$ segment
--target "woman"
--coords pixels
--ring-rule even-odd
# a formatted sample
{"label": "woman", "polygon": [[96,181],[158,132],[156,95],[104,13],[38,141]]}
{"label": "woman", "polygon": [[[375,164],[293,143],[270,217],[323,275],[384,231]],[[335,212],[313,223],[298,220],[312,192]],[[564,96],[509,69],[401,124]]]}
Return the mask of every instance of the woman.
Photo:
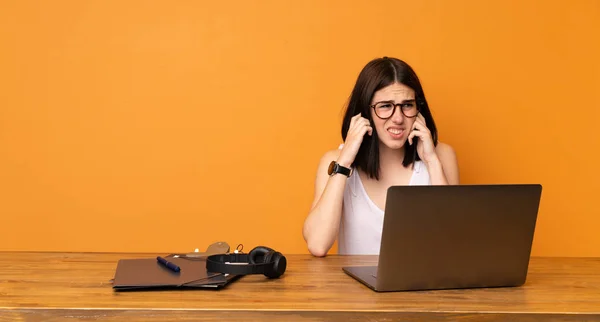
{"label": "woman", "polygon": [[339,254],[379,254],[387,189],[396,185],[438,185],[459,184],[459,174],[456,156],[451,146],[437,141],[437,130],[418,77],[408,64],[396,58],[384,57],[370,61],[359,74],[348,104],[342,127],[343,144],[337,149],[326,152],[321,159],[316,177],[314,202],[304,224],[303,235],[311,254],[324,257],[338,238]]}

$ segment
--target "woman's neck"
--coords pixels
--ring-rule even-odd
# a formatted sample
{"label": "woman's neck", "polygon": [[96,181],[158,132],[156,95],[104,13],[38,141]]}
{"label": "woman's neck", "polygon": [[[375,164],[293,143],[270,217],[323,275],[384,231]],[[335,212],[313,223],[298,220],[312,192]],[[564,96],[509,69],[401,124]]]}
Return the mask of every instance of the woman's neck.
{"label": "woman's neck", "polygon": [[380,172],[381,177],[385,177],[390,173],[396,173],[404,169],[403,163],[405,152],[405,148],[397,149],[391,149],[384,145],[385,144],[380,144],[379,148]]}

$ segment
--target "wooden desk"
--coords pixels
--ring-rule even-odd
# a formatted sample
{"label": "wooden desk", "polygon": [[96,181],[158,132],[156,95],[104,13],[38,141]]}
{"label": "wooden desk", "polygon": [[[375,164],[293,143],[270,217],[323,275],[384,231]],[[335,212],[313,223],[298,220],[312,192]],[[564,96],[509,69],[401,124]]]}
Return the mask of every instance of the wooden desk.
{"label": "wooden desk", "polygon": [[151,292],[114,292],[109,281],[113,277],[118,259],[148,257],[154,254],[31,253],[0,253],[0,321],[109,321],[124,320],[130,321],[265,320],[288,321],[292,320],[313,321],[387,321],[400,319],[404,321],[501,321],[512,320],[527,321],[600,321],[600,258],[532,258],[526,286],[515,288],[478,289],[411,292],[376,293],[345,274],[340,267],[347,265],[368,265],[377,263],[375,256],[331,256],[324,258],[314,258],[308,255],[288,255],[288,270],[280,280],[269,280],[261,275],[246,276],[220,290],[157,291]]}

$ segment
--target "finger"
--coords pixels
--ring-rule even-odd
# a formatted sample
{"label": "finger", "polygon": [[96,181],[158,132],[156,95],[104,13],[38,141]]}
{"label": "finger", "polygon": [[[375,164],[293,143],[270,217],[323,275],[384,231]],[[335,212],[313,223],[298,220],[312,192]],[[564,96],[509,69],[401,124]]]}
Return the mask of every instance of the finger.
{"label": "finger", "polygon": [[426,125],[422,122],[418,120],[413,123],[412,130],[415,130],[429,133],[430,132]]}
{"label": "finger", "polygon": [[369,125],[365,123],[359,123],[352,129],[348,132],[355,134],[359,136],[363,136],[367,131],[370,131],[372,134],[372,127]]}
{"label": "finger", "polygon": [[354,116],[353,116],[351,120],[351,124],[355,124],[359,122],[361,118],[362,119],[363,118],[361,113],[359,113]]}
{"label": "finger", "polygon": [[368,125],[368,121],[367,123],[364,119],[361,118],[359,118],[355,120],[353,126],[352,124],[351,128],[359,128],[365,125]]}
{"label": "finger", "polygon": [[[431,135],[425,132],[416,129],[410,132],[409,137],[411,137],[411,143],[413,139],[414,140],[415,137],[419,138],[423,141],[428,140],[428,139],[430,136]],[[411,144],[412,146],[412,143]]]}
{"label": "finger", "polygon": [[367,124],[363,124],[360,128],[359,130],[361,133],[361,135],[363,135],[368,132],[370,136],[371,135],[373,130],[371,126]]}
{"label": "finger", "polygon": [[414,130],[409,134],[408,139],[410,145],[414,144],[412,142],[414,137],[424,138],[427,135],[421,131]]}
{"label": "finger", "polygon": [[369,132],[371,136],[372,132],[372,128],[371,126],[364,123],[360,123],[350,130],[348,136],[354,136],[354,135],[362,137],[367,132]]}
{"label": "finger", "polygon": [[417,128],[417,124],[421,121],[418,119],[416,119],[415,122],[414,121],[411,127],[411,131],[416,129]]}
{"label": "finger", "polygon": [[370,126],[370,124],[369,120],[366,119],[361,117],[361,118],[356,119],[354,123],[354,127],[360,127],[366,125]]}
{"label": "finger", "polygon": [[352,128],[355,123],[356,123],[356,119],[360,116],[360,113],[352,117],[350,123],[349,128]]}
{"label": "finger", "polygon": [[351,121],[351,127],[352,125],[356,126],[366,122],[367,123],[369,123],[369,121],[365,118],[362,117],[361,114],[357,114],[353,119],[353,121]]}
{"label": "finger", "polygon": [[422,121],[422,123],[426,125],[426,121],[423,115],[419,112],[417,118]]}

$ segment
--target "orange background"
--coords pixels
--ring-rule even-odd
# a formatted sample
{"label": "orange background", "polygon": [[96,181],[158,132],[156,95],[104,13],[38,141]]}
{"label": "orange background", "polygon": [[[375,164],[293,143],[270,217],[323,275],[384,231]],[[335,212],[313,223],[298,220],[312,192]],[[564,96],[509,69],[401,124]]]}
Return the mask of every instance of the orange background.
{"label": "orange background", "polygon": [[262,243],[286,253],[307,253],[300,231],[313,196],[315,170],[322,153],[339,145],[342,110],[360,69],[372,58],[387,55],[402,58],[413,66],[421,78],[443,141],[452,145],[458,154],[462,183],[542,183],[544,188],[533,251],[534,255],[577,256],[600,256],[599,176],[600,38],[600,2],[596,0],[558,1],[371,1],[352,4],[346,1],[15,1],[1,0],[0,9],[0,250],[169,252],[201,249],[221,239],[233,246],[242,242],[248,249]]}

